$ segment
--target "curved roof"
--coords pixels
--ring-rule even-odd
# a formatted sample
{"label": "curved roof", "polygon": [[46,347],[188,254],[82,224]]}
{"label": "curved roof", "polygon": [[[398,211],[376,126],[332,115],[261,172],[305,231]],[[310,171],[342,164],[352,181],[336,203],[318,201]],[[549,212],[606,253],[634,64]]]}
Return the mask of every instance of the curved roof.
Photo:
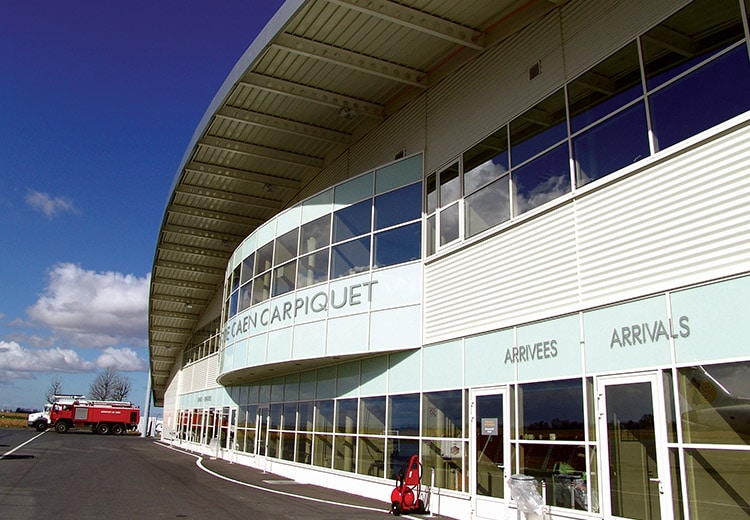
{"label": "curved roof", "polygon": [[163,406],[164,393],[179,354],[197,328],[220,314],[223,282],[229,258],[241,241],[266,220],[306,196],[305,188],[329,164],[373,128],[463,64],[560,4],[564,0],[399,0],[287,0],[234,67],[210,105],[193,136],[175,178],[163,216],[153,262],[149,307],[149,345],[152,392],[155,406]]}

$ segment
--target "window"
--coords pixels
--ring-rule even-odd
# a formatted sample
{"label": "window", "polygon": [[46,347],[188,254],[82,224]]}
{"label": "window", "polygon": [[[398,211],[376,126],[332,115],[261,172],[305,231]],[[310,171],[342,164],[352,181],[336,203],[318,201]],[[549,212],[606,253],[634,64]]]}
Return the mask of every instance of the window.
{"label": "window", "polygon": [[447,438],[459,438],[463,436],[462,406],[463,402],[462,390],[427,393],[423,394],[422,419],[422,435],[430,437]]}
{"label": "window", "polygon": [[297,278],[297,284],[298,288],[304,288],[327,280],[329,269],[329,249],[326,248],[314,253],[304,256],[299,259],[297,267],[298,271]]}
{"label": "window", "polygon": [[390,403],[388,427],[390,433],[401,436],[407,435],[412,436],[419,434],[419,424],[420,420],[419,409],[419,395],[415,394],[409,394],[407,395],[399,395],[390,397]]}
{"label": "window", "polygon": [[567,137],[565,101],[565,97],[562,88],[554,94],[546,98],[514,120],[510,124],[511,160],[511,165],[515,167],[554,145]]}
{"label": "window", "polygon": [[733,50],[650,96],[650,107],[658,149],[663,149],[750,109],[750,65],[745,44]]}
{"label": "window", "polygon": [[371,198],[358,203],[335,212],[333,216],[333,242],[339,242],[354,237],[362,235],[369,232],[371,228],[371,223],[372,203]]}
{"label": "window", "polygon": [[567,144],[562,144],[548,153],[542,155],[518,169],[513,170],[511,177],[513,188],[513,212],[514,216],[518,215],[537,207],[570,191],[570,180]]}
{"label": "window", "polygon": [[412,261],[420,258],[421,238],[421,222],[416,222],[411,224],[391,229],[374,235],[374,263],[373,267],[383,267]]}
{"label": "window", "polygon": [[519,385],[519,405],[520,409],[519,420],[520,429],[519,438],[529,440],[584,440],[584,415],[582,381],[578,379]]}
{"label": "window", "polygon": [[579,187],[616,171],[649,155],[649,147],[645,108],[641,102],[619,113],[581,134],[573,139],[573,153],[576,163],[576,182]]}
{"label": "window", "polygon": [[275,255],[274,260],[274,265],[277,266],[294,258],[297,257],[299,228],[295,228],[276,239]]}
{"label": "window", "polygon": [[300,231],[300,243],[299,250],[300,254],[308,253],[329,245],[330,241],[331,215],[329,214],[302,225]]}
{"label": "window", "polygon": [[370,235],[365,237],[340,244],[332,248],[331,271],[330,278],[335,279],[340,277],[363,272],[369,269],[370,263]]}
{"label": "window", "polygon": [[375,211],[375,224],[374,229],[378,230],[394,226],[403,223],[415,220],[421,218],[421,184],[412,184],[412,185],[375,197],[374,203]]}

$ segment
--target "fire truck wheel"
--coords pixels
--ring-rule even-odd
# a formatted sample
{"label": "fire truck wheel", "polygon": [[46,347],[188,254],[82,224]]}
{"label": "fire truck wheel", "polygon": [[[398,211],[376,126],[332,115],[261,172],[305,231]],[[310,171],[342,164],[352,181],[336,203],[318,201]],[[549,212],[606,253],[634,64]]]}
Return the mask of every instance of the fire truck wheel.
{"label": "fire truck wheel", "polygon": [[34,423],[34,425],[35,429],[40,432],[46,430],[48,426],[47,422],[41,420]]}
{"label": "fire truck wheel", "polygon": [[110,433],[110,428],[109,424],[105,423],[101,423],[97,426],[96,430],[98,434],[104,435]]}
{"label": "fire truck wheel", "polygon": [[67,423],[64,421],[60,421],[56,423],[55,427],[55,431],[58,433],[65,433],[67,432],[69,427]]}
{"label": "fire truck wheel", "polygon": [[114,435],[122,435],[124,432],[125,427],[121,424],[113,424],[111,427],[111,433]]}

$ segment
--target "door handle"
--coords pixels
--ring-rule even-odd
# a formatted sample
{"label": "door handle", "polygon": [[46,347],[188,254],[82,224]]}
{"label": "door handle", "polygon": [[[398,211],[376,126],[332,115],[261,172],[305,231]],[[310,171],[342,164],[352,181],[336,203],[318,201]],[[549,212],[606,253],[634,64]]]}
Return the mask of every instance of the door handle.
{"label": "door handle", "polygon": [[664,491],[661,479],[657,478],[649,478],[649,481],[654,483],[658,484],[658,490],[660,494],[664,494]]}

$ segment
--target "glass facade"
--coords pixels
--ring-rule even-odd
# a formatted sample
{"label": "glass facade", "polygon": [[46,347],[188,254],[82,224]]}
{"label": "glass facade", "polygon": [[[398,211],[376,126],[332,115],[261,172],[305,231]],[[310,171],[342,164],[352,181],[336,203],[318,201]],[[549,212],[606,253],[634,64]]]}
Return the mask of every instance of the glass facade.
{"label": "glass facade", "polygon": [[595,65],[467,150],[451,165],[426,176],[425,212],[427,216],[426,253],[431,255],[446,247],[518,218],[532,210],[642,160],[750,109],[750,65],[746,32],[740,4],[737,0],[699,0],[690,4]]}

